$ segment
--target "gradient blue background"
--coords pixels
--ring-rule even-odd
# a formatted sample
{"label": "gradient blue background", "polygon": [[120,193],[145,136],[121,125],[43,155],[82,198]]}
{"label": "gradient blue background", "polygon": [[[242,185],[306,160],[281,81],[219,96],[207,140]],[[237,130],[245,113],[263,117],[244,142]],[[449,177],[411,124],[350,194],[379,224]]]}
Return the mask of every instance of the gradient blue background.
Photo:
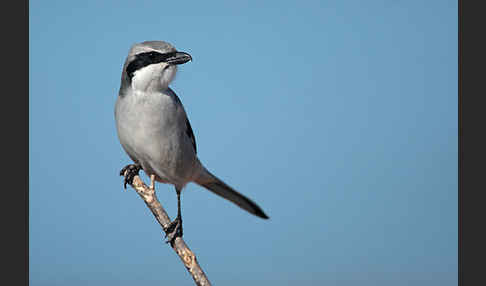
{"label": "gradient blue background", "polygon": [[[187,186],[182,197],[185,238],[214,285],[457,285],[457,128],[457,1],[157,1],[30,1],[30,214],[30,285],[194,285],[192,280],[173,251],[165,244],[161,229],[146,206],[133,190],[123,191],[119,170],[130,162],[117,140],[113,112],[124,58],[133,42],[162,39],[193,55],[194,61],[182,66],[172,86],[185,105],[196,136],[200,158],[214,173],[262,206],[271,219],[264,222],[195,185]],[[176,196],[171,185],[158,185],[158,197],[173,219],[176,213]]]}

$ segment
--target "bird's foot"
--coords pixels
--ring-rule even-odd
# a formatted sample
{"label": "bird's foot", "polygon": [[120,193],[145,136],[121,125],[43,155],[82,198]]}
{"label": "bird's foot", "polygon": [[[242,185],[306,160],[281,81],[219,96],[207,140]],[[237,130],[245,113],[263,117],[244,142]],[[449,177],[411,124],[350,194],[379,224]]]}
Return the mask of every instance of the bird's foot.
{"label": "bird's foot", "polygon": [[139,171],[143,168],[140,165],[136,164],[130,164],[126,166],[120,171],[120,176],[124,176],[124,188],[126,189],[127,182],[129,184],[132,184],[135,176],[138,175]]}
{"label": "bird's foot", "polygon": [[172,244],[174,241],[176,237],[182,237],[183,235],[182,221],[181,217],[178,216],[175,220],[170,223],[166,231],[166,236],[165,236],[167,239],[166,243],[168,243]]}

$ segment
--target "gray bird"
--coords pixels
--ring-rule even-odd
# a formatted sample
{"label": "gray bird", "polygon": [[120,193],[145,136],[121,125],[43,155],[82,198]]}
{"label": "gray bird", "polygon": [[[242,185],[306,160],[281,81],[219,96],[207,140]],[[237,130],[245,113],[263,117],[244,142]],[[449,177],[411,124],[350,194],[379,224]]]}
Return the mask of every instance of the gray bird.
{"label": "gray bird", "polygon": [[126,189],[126,183],[132,183],[133,178],[141,169],[151,178],[153,186],[155,181],[174,185],[177,194],[178,204],[177,218],[171,222],[168,231],[168,242],[172,242],[177,236],[182,236],[182,224],[180,200],[180,194],[186,184],[193,182],[232,202],[243,209],[259,217],[267,219],[268,217],[257,204],[233,189],[206,169],[197,157],[196,140],[182,103],[169,85],[176,75],[178,65],[191,61],[192,57],[187,53],[177,51],[171,44],[161,41],[146,41],[132,46],[124,63],[121,79],[121,85],[115,107],[115,117],[118,136],[121,145],[134,163],[126,166],[120,171],[120,175],[125,176],[124,183]]}

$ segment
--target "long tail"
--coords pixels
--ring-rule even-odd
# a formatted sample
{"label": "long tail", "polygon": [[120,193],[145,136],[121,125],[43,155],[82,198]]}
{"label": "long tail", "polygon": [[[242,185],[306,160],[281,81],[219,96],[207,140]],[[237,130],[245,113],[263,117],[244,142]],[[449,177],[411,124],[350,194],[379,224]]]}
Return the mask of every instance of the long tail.
{"label": "long tail", "polygon": [[194,181],[199,185],[224,198],[232,202],[241,208],[261,218],[265,219],[269,218],[257,204],[252,201],[248,198],[239,193],[233,189],[221,180],[212,174],[206,169],[204,169],[200,176]]}

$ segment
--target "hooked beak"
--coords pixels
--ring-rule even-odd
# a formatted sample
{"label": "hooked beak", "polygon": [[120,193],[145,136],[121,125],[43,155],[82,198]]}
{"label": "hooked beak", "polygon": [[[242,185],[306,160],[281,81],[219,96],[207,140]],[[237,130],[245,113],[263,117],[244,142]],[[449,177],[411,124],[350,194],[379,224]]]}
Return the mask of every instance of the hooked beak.
{"label": "hooked beak", "polygon": [[192,61],[192,58],[190,54],[183,52],[174,52],[170,54],[169,57],[163,61],[170,65],[178,65],[186,63],[189,61]]}

